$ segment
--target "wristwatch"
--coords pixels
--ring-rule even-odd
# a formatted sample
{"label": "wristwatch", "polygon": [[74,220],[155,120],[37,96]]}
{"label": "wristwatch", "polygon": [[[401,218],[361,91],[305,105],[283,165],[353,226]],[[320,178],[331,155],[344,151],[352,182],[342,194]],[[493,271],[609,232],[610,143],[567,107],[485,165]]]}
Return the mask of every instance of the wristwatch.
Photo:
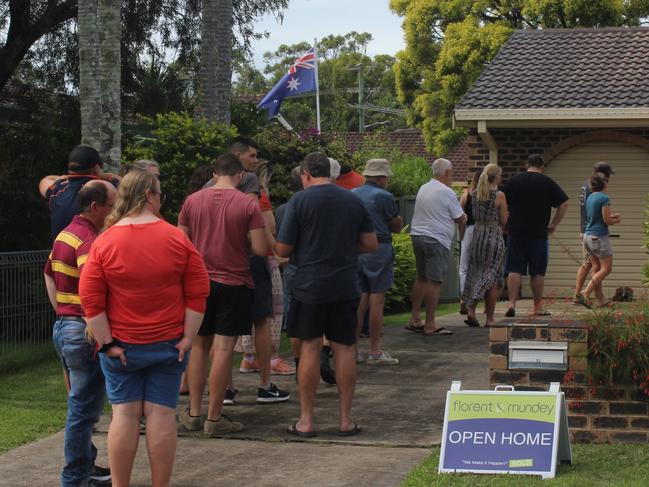
{"label": "wristwatch", "polygon": [[98,352],[101,353],[105,353],[111,348],[118,345],[117,340],[113,339],[110,342],[106,343],[99,348]]}

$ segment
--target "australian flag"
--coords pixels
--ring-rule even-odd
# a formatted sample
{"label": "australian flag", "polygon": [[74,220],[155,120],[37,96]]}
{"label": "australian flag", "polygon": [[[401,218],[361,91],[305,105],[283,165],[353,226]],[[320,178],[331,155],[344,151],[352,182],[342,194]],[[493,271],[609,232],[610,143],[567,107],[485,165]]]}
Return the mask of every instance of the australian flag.
{"label": "australian flag", "polygon": [[289,70],[269,92],[256,107],[268,110],[268,119],[273,118],[279,112],[283,99],[289,97],[305,93],[316,91],[316,66],[317,60],[315,52],[315,48],[311,48],[299,58]]}

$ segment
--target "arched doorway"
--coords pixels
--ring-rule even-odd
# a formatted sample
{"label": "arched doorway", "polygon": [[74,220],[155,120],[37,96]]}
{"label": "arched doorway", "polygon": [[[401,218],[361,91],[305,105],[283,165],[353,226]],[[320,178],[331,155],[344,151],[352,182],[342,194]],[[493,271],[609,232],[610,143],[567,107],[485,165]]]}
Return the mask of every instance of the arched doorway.
{"label": "arched doorway", "polygon": [[610,228],[615,253],[613,271],[605,282],[605,291],[610,297],[618,286],[629,286],[635,289],[637,295],[643,287],[642,267],[649,262],[649,257],[643,245],[647,203],[647,194],[649,190],[649,150],[625,142],[597,141],[574,146],[557,155],[546,167],[545,173],[556,181],[570,197],[568,212],[555,234],[550,240],[550,261],[546,278],[545,292],[547,296],[570,296],[574,288],[575,274],[582,256],[579,232],[579,190],[591,174],[594,163],[598,161],[607,161],[614,167],[616,174],[612,176],[609,188],[613,211],[622,214],[623,223]]}

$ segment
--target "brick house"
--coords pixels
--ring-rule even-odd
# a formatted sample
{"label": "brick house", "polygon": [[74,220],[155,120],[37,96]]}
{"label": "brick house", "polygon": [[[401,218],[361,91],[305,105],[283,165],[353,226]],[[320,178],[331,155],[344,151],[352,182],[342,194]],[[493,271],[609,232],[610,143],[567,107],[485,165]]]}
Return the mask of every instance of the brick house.
{"label": "brick house", "polygon": [[604,160],[612,164],[616,172],[609,187],[613,211],[621,213],[624,222],[610,229],[615,253],[613,272],[605,282],[606,292],[623,285],[635,287],[637,296],[643,287],[642,267],[647,263],[647,254],[643,246],[649,175],[649,28],[608,28],[604,29],[525,30],[516,31],[454,109],[454,125],[469,128],[468,155],[470,170],[492,162],[501,164],[505,179],[522,169],[529,153],[542,153],[546,163],[545,173],[559,183],[570,198],[568,213],[550,242],[550,263],[546,279],[546,295],[570,296],[581,254],[578,195],[580,187],[589,177],[596,162]]}

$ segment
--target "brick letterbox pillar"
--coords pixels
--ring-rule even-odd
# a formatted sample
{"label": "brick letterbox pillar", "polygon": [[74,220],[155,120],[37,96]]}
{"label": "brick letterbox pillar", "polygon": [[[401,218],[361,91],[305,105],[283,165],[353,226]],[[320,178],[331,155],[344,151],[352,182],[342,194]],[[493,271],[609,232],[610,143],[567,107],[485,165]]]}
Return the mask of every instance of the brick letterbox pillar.
{"label": "brick letterbox pillar", "polygon": [[[581,322],[540,322],[500,325],[490,328],[490,380],[492,388],[500,384],[513,385],[516,390],[548,390],[550,382],[560,382],[567,401],[569,426],[572,442],[615,443],[644,443],[649,441],[649,410],[646,398],[640,391],[630,391],[618,386],[598,387],[588,384],[586,371],[588,367],[588,325]],[[565,370],[556,370],[540,368],[510,368],[510,343],[522,341],[559,342],[567,344],[567,360]]]}

